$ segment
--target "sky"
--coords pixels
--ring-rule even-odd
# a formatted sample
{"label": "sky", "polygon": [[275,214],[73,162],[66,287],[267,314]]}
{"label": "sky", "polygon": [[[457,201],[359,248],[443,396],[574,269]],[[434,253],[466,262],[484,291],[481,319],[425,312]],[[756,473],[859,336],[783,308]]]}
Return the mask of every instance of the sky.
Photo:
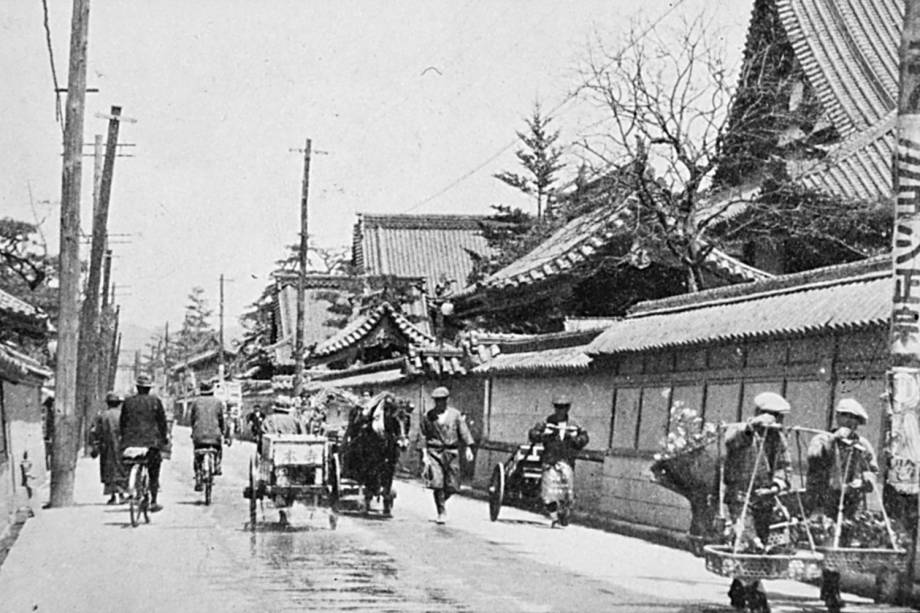
{"label": "sky", "polygon": [[[503,203],[533,209],[530,200],[492,177],[497,171],[517,170],[515,134],[538,100],[545,108],[556,108],[577,85],[589,42],[597,38],[613,45],[634,19],[672,26],[704,10],[738,62],[753,0],[626,0],[352,1],[170,0],[119,2],[91,1],[87,85],[100,91],[87,94],[84,143],[107,131],[104,116],[114,104],[136,123],[122,123],[119,139],[133,156],[116,159],[109,222],[114,257],[113,276],[124,323],[149,328],[180,325],[189,289],[201,285],[216,312],[220,275],[225,274],[225,311],[228,328],[259,295],[284,247],[297,241],[303,160],[298,150],[309,137],[313,144],[309,199],[311,244],[327,248],[349,244],[356,213],[488,213],[490,204]],[[0,215],[40,223],[51,252],[56,254],[61,183],[61,125],[55,122],[53,84],[40,0],[10,0],[0,3],[0,71],[8,85],[0,90]],[[57,83],[66,88],[71,0],[47,0]],[[568,144],[593,113],[576,100],[563,105],[552,121]],[[92,157],[83,158],[83,229],[90,232]]]}

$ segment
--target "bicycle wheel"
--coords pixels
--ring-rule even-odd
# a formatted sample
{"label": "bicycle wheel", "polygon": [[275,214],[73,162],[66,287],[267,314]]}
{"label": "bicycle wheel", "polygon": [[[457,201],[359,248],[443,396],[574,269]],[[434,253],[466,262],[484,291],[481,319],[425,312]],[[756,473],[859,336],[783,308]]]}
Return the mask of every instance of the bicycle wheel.
{"label": "bicycle wheel", "polygon": [[203,458],[202,475],[202,479],[204,488],[205,504],[210,506],[212,494],[213,472],[213,465],[214,457],[212,453],[206,453]]}
{"label": "bicycle wheel", "polygon": [[141,498],[140,509],[145,523],[149,524],[150,522],[149,512],[150,502],[149,477],[146,465],[141,466],[140,479],[141,481],[143,494]]}
{"label": "bicycle wheel", "polygon": [[130,522],[133,527],[137,526],[140,512],[138,504],[139,500],[138,493],[139,465],[134,463],[131,468],[129,475],[128,490],[129,488],[129,506]]}

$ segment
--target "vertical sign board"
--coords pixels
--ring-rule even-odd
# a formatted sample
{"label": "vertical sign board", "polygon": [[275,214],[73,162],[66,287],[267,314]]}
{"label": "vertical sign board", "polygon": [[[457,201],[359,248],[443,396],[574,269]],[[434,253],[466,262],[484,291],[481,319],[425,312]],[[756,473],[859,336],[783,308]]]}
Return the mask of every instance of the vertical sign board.
{"label": "vertical sign board", "polygon": [[918,494],[918,468],[920,464],[920,430],[917,425],[920,414],[920,308],[920,114],[899,115],[899,124],[896,185],[897,189],[893,258],[894,286],[890,349],[895,367],[889,372],[890,406],[889,470],[888,481],[898,491],[905,494]]}
{"label": "vertical sign board", "polygon": [[917,494],[920,462],[920,429],[917,424],[920,411],[920,1],[908,0],[905,4],[905,12],[899,52],[899,83],[897,129],[897,157],[894,181],[896,199],[893,248],[893,287],[890,345],[892,369],[889,373],[890,433],[888,442],[889,468],[888,483],[903,494]]}

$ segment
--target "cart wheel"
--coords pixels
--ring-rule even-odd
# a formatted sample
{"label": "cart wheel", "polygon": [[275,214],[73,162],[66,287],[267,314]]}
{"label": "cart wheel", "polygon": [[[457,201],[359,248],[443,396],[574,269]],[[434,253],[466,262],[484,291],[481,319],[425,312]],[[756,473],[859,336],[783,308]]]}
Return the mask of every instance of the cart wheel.
{"label": "cart wheel", "polygon": [[249,518],[250,530],[255,531],[256,527],[256,500],[255,477],[255,461],[251,459],[249,469],[249,486],[250,490],[249,507]]}
{"label": "cart wheel", "polygon": [[340,474],[339,459],[337,454],[330,454],[329,481],[328,485],[330,494],[330,500],[333,505],[337,505],[340,498]]}
{"label": "cart wheel", "polygon": [[494,522],[498,519],[504,495],[505,487],[505,478],[504,467],[502,463],[498,463],[494,466],[489,485],[489,508],[490,520]]}

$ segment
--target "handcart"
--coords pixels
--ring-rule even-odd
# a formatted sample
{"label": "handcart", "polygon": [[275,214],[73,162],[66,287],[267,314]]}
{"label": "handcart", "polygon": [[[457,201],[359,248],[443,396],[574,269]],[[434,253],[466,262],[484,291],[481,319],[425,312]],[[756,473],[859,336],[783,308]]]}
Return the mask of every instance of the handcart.
{"label": "handcart", "polygon": [[543,446],[538,443],[521,445],[512,453],[507,461],[496,463],[491,474],[488,490],[489,500],[489,513],[491,521],[496,521],[499,517],[501,506],[508,500],[515,500],[530,505],[535,505],[539,503],[540,499],[542,476],[542,460]]}
{"label": "handcart", "polygon": [[269,499],[279,511],[279,522],[286,526],[288,511],[296,501],[311,508],[311,515],[319,509],[326,511],[330,528],[335,529],[338,521],[337,506],[339,495],[339,467],[333,444],[326,436],[303,434],[264,434],[260,448],[250,462],[249,475],[249,485],[244,489],[243,496],[249,500],[249,527],[254,530],[257,523],[257,503]]}

